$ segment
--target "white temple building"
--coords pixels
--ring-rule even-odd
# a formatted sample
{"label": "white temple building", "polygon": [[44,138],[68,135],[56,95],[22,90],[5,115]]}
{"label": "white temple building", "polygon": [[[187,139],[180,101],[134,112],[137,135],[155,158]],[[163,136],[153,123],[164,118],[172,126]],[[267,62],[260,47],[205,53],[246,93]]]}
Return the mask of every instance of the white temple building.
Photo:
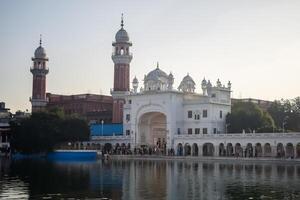
{"label": "white temple building", "polygon": [[[88,145],[97,145],[97,149],[104,149],[108,152],[121,146],[130,148],[131,150],[143,146],[163,149],[164,153],[169,154],[169,150],[174,150],[174,155],[213,156],[230,156],[285,157],[289,158],[300,157],[300,133],[254,133],[246,134],[244,133],[232,134],[227,133],[226,115],[231,111],[231,84],[229,80],[225,85],[218,79],[214,85],[211,81],[205,79],[201,80],[200,77],[193,77],[188,74],[184,76],[177,89],[174,85],[174,78],[172,73],[168,74],[164,72],[158,64],[154,70],[145,75],[143,79],[134,78],[130,89],[130,63],[132,59],[132,54],[130,50],[132,43],[127,32],[124,28],[123,18],[122,17],[120,30],[116,32],[115,40],[112,44],[113,48],[113,52],[112,59],[114,63],[114,87],[111,91],[113,99],[113,123],[119,125],[123,124],[121,133],[118,135],[103,136],[103,124],[94,126],[101,130],[101,134],[92,135],[91,140]],[[196,86],[202,89],[202,93],[196,93]]]}
{"label": "white temple building", "polygon": [[219,78],[214,86],[209,80],[203,79],[199,85],[201,85],[202,93],[195,93],[196,84],[192,77],[188,74],[183,78],[177,90],[173,86],[174,82],[174,78],[172,74],[167,74],[157,65],[156,69],[144,76],[143,85],[138,91],[139,85],[138,79],[135,77],[132,82],[133,89],[129,94],[125,96],[125,101],[123,113],[123,129],[127,135],[131,135],[131,144],[134,146],[147,145],[149,146],[166,143],[167,149],[174,148],[174,135],[214,134],[225,133],[226,129],[225,121],[227,113],[231,111],[231,84],[229,81],[226,86],[221,84]]}

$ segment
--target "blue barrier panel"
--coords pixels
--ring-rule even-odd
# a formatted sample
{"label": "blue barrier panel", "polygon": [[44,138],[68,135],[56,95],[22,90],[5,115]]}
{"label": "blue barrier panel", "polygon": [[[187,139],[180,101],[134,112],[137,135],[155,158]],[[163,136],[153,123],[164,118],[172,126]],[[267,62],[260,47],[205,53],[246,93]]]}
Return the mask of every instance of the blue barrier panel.
{"label": "blue barrier panel", "polygon": [[93,124],[91,125],[90,126],[90,130],[91,136],[114,136],[123,135],[123,124]]}
{"label": "blue barrier panel", "polygon": [[58,151],[52,152],[47,154],[47,158],[50,160],[68,161],[75,161],[73,160],[80,161],[85,161],[96,160],[97,156],[97,152],[95,151],[91,151],[81,150],[83,151],[77,150],[78,151],[74,150],[75,151],[69,150],[71,151],[65,150],[66,151],[60,150],[62,151]]}

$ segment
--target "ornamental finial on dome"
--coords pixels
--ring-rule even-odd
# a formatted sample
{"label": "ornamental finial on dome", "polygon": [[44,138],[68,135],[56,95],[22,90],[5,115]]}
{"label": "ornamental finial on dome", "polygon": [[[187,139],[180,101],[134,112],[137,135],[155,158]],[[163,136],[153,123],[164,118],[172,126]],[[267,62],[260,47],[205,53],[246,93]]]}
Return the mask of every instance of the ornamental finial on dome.
{"label": "ornamental finial on dome", "polygon": [[123,12],[121,15],[121,27],[123,30],[124,23],[123,16]]}
{"label": "ornamental finial on dome", "polygon": [[159,62],[157,60],[157,69],[159,69]]}
{"label": "ornamental finial on dome", "polygon": [[42,46],[42,34],[40,34],[40,38],[39,45]]}

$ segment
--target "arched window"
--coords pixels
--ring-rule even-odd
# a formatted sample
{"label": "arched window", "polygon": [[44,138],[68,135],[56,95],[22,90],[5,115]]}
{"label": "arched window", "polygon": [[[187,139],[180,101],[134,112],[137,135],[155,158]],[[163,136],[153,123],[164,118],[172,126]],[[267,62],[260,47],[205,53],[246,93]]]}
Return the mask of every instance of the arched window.
{"label": "arched window", "polygon": [[124,55],[124,50],[125,49],[121,48],[120,53],[120,55]]}

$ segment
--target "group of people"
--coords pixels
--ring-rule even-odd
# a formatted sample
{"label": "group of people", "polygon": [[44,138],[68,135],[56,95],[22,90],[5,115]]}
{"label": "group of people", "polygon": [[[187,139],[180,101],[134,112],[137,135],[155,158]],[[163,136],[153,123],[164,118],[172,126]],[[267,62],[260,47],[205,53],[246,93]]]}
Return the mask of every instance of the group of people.
{"label": "group of people", "polygon": [[169,149],[166,148],[166,145],[160,145],[156,144],[158,145],[152,146],[142,145],[131,150],[130,146],[117,146],[113,148],[109,149],[104,148],[102,149],[102,153],[103,155],[107,154],[114,155],[168,155],[173,156],[175,155],[175,151],[173,148]]}
{"label": "group of people", "polygon": [[3,155],[1,156],[9,157],[11,151],[10,147],[6,146],[7,147],[1,147],[0,150],[0,156]]}

